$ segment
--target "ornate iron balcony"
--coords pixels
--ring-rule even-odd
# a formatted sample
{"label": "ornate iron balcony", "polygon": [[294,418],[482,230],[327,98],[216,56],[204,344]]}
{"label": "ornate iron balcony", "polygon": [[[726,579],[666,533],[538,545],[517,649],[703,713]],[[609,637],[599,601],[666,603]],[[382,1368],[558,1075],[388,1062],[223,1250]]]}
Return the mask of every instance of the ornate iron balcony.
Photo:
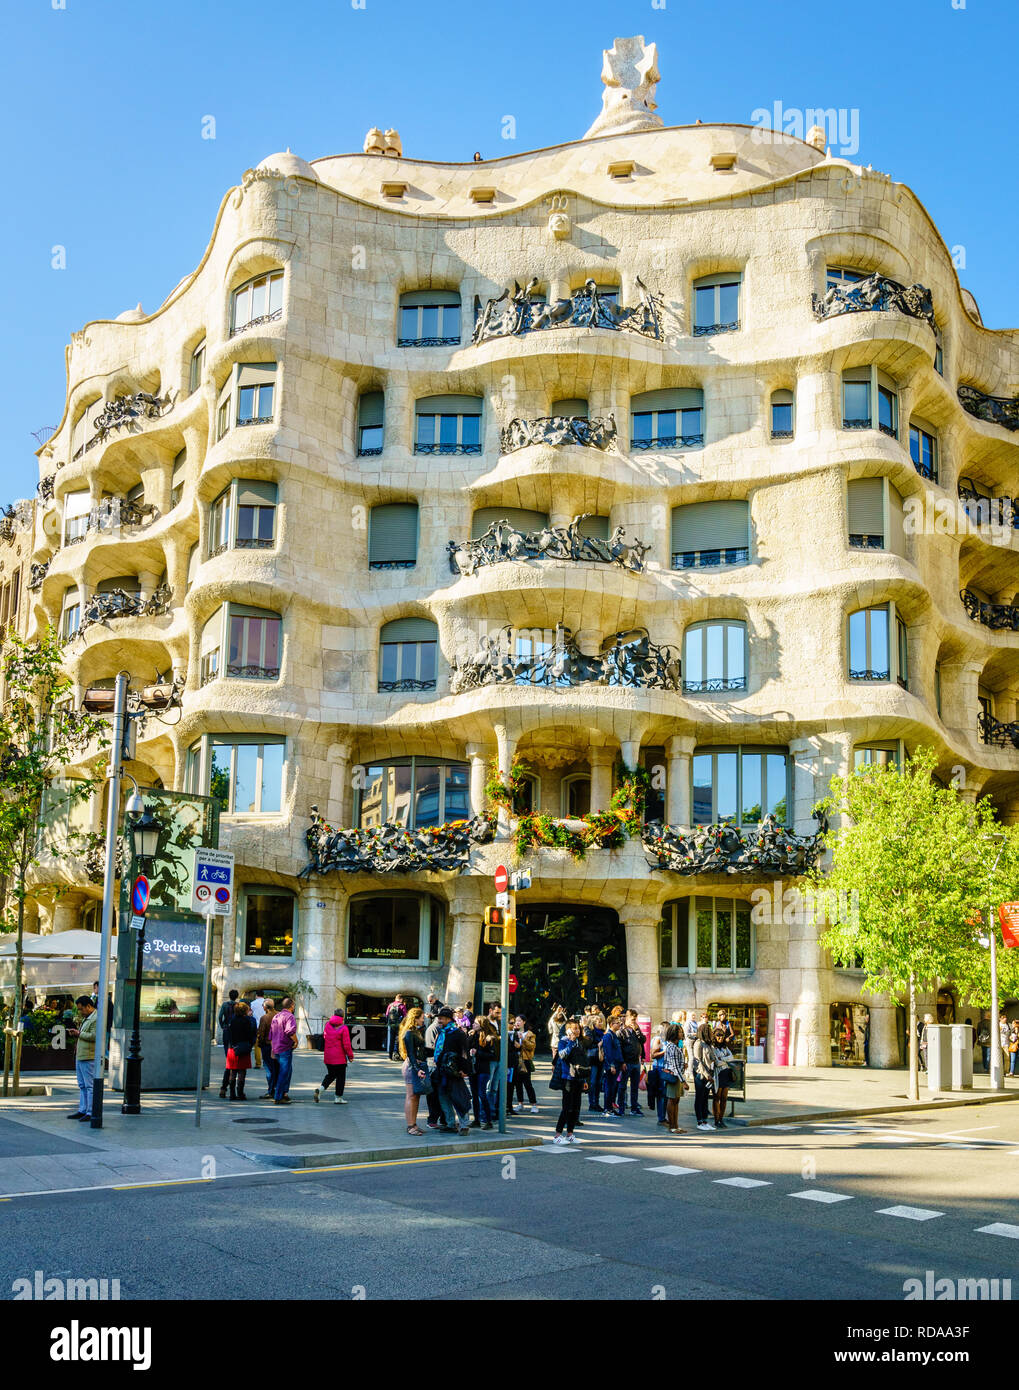
{"label": "ornate iron balcony", "polygon": [[817,864],[824,850],[824,838],[828,832],[828,820],[821,812],[815,812],[819,829],[811,836],[800,835],[778,826],[773,816],[767,815],[758,828],[742,828],[721,824],[687,828],[650,821],[643,827],[642,840],[649,868],[687,875],[704,873],[737,874],[802,874]]}
{"label": "ornate iron balcony", "polygon": [[500,433],[500,453],[507,454],[533,444],[544,443],[557,446],[571,444],[607,450],[616,438],[616,427],[613,415],[604,418],[570,417],[558,415],[529,420],[514,418]]}
{"label": "ornate iron balcony", "polygon": [[357,457],[371,457],[380,456],[383,451],[382,447],[376,448],[357,449]]}
{"label": "ornate iron balcony", "polygon": [[937,482],[938,478],[937,470],[935,466],[916,459],[912,458],[913,465],[916,472],[921,476],[930,481]]}
{"label": "ornate iron balcony", "polygon": [[856,282],[831,285],[823,296],[812,295],[812,307],[816,319],[823,320],[849,313],[868,311],[896,312],[926,322],[933,332],[937,331],[930,289],[917,283],[907,287],[881,274],[873,274]]}
{"label": "ornate iron balcony", "polygon": [[426,680],[411,678],[404,678],[396,681],[387,681],[379,680],[377,688],[380,693],[432,691],[436,689],[436,678]]}
{"label": "ornate iron balcony", "polygon": [[1012,398],[993,397],[965,384],[957,387],[958,398],[964,409],[973,416],[986,422],[995,424],[1013,432],[1019,429],[1019,396]]}
{"label": "ornate iron balcony", "polygon": [[463,660],[452,659],[451,691],[456,694],[491,684],[516,684],[561,689],[586,683],[637,688],[678,690],[680,682],[680,659],[675,647],[653,645],[644,627],[620,632],[603,640],[598,655],[587,655],[581,652],[569,628],[560,623],[556,626],[554,640],[544,650],[531,655],[513,654],[512,629],[509,625],[494,637],[482,633],[475,652]]}
{"label": "ornate iron balcony", "polygon": [[872,426],[870,419],[849,418],[843,417],[842,425],[843,429],[850,430],[861,430],[870,429]]}
{"label": "ornate iron balcony", "polygon": [[38,590],[41,586],[49,568],[50,561],[37,563],[33,562],[30,568],[30,574],[28,586],[30,590]]}
{"label": "ornate iron balcony", "polygon": [[745,563],[749,562],[749,547],[731,547],[729,548],[700,550],[685,552],[673,552],[672,557],[672,570],[678,570],[696,568],[711,568],[720,566]]}
{"label": "ornate iron balcony", "polygon": [[638,541],[625,542],[623,527],[617,526],[607,541],[581,535],[579,525],[589,514],[575,516],[567,528],[545,526],[541,531],[526,533],[516,530],[505,520],[492,523],[482,536],[463,543],[452,541],[447,543],[451,573],[470,575],[480,566],[518,560],[557,559],[611,563],[638,573],[644,572],[644,556],[652,548]]}
{"label": "ornate iron balcony", "polygon": [[771,439],[776,440],[783,440],[792,439],[794,436],[794,430],[771,430]]}
{"label": "ornate iron balcony", "polygon": [[476,319],[472,339],[474,345],[490,340],[545,330],[570,327],[597,328],[632,332],[655,339],[662,339],[661,297],[648,290],[639,277],[636,282],[641,303],[631,308],[619,306],[614,297],[602,296],[591,278],[568,299],[560,299],[549,304],[537,296],[538,281],[535,277],[523,289],[517,281],[496,298],[488,301]]}
{"label": "ornate iron balcony", "polygon": [[136,432],[144,421],[161,417],[172,405],[169,392],[161,398],[147,392],[139,392],[129,395],[122,395],[115,398],[106,405],[102,412],[94,417],[92,423],[95,432],[72,456],[76,460],[97,445],[105,441],[112,433],[125,429],[132,433]]}
{"label": "ornate iron balcony", "polygon": [[278,665],[273,667],[250,664],[243,665],[237,664],[228,664],[226,668],[226,676],[244,679],[275,680],[279,679],[280,669]]}
{"label": "ornate iron balcony", "polygon": [[693,331],[693,336],[698,337],[709,336],[724,333],[738,331],[740,326],[739,320],[729,322],[707,325],[694,326]]}
{"label": "ornate iron balcony", "polygon": [[161,616],[169,611],[172,592],[168,585],[162,584],[144,601],[138,593],[130,593],[120,588],[109,591],[94,593],[85,603],[76,632],[70,635],[79,637],[93,625],[107,626],[112,619],[133,616]]}
{"label": "ornate iron balcony", "polygon": [[413,569],[416,564],[416,560],[373,560],[369,562],[369,569],[374,570],[404,570]]}
{"label": "ornate iron balcony", "polygon": [[857,533],[850,533],[849,538],[849,547],[855,549],[880,550],[884,549],[884,535],[873,535]]}
{"label": "ornate iron balcony", "polygon": [[413,452],[417,455],[481,455],[483,451],[481,444],[435,444],[415,443]]}
{"label": "ornate iron balcony", "polygon": [[631,451],[646,451],[654,449],[667,449],[690,448],[703,446],[704,440],[703,433],[684,435],[662,436],[645,440],[631,439],[630,444]]}
{"label": "ornate iron balcony", "polygon": [[989,497],[978,492],[974,487],[963,480],[958,484],[958,495],[963,504],[967,517],[975,524],[979,526],[993,525],[999,527],[1019,528],[1019,502],[1013,497]]}
{"label": "ornate iron balcony", "polygon": [[238,418],[236,423],[238,427],[247,426],[255,426],[269,423],[273,423],[274,416],[270,414],[271,415],[245,418]]}
{"label": "ornate iron balcony", "polygon": [[321,818],[317,806],[311,806],[311,824],[304,836],[310,859],[299,877],[332,872],[373,874],[448,871],[467,872],[472,846],[491,842],[494,834],[492,823],[481,817],[410,831],[404,827],[390,823],[370,828],[333,829]]}
{"label": "ornate iron balcony", "polygon": [[122,527],[136,528],[151,523],[158,515],[157,507],[150,503],[142,503],[123,497],[114,496],[102,499],[98,504],[93,505],[87,517],[75,518],[75,523],[81,527],[80,531],[65,536],[63,543],[65,548],[85,541],[92,532],[112,534]]}
{"label": "ornate iron balcony", "polygon": [[234,543],[236,549],[248,549],[267,550],[272,549],[275,543],[272,538],[256,537],[249,537],[245,538],[237,538]]}
{"label": "ornate iron balcony", "polygon": [[260,316],[249,321],[244,324],[236,326],[230,330],[230,337],[235,336],[252,328],[281,320],[282,314],[282,308],[267,315]]}
{"label": "ornate iron balcony", "polygon": [[699,694],[704,693],[715,693],[746,690],[747,686],[747,676],[741,676],[726,679],[714,678],[691,682],[683,681],[683,693]]}
{"label": "ornate iron balcony", "polygon": [[1019,749],[1019,721],[1008,723],[1001,722],[982,709],[978,716],[978,727],[982,742],[988,745],[1014,748]]}
{"label": "ornate iron balcony", "polygon": [[54,492],[55,473],[46,476],[41,479],[37,485],[37,493],[41,502],[52,500]]}
{"label": "ornate iron balcony", "polygon": [[868,682],[887,682],[890,678],[890,670],[883,671],[869,668],[849,669],[849,679],[853,681]]}
{"label": "ornate iron balcony", "polygon": [[427,347],[450,346],[460,346],[461,339],[459,335],[455,337],[405,338],[397,338],[397,347]]}
{"label": "ornate iron balcony", "polygon": [[960,591],[961,599],[969,617],[996,631],[1001,630],[1019,631],[1019,607],[1002,604],[994,604],[981,600],[970,588]]}
{"label": "ornate iron balcony", "polygon": [[878,428],[880,432],[893,439],[898,439],[898,431],[897,427],[887,425],[883,423],[879,423]]}

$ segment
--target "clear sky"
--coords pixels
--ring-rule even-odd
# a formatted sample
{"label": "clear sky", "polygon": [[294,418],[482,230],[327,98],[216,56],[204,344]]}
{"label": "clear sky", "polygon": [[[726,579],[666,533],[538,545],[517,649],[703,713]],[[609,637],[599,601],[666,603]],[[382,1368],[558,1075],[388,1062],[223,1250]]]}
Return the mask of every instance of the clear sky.
{"label": "clear sky", "polygon": [[[140,302],[151,312],[200,260],[223,193],[263,157],[288,146],[307,159],[360,149],[369,126],[398,129],[407,156],[468,161],[477,149],[490,158],[581,137],[601,107],[601,52],[616,37],[642,32],[659,49],[659,112],[666,123],[753,122],[756,109],[843,108],[847,137],[858,133],[859,150],[841,152],[910,185],[923,200],[949,246],[963,248],[962,283],[975,294],[988,327],[1019,327],[1019,291],[1013,258],[1017,228],[1014,109],[1019,28],[1018,0],[857,0],[847,11],[805,0],[695,4],[688,0],[504,0],[244,0],[6,0],[0,49],[0,88],[7,148],[2,230],[6,265],[0,501],[29,494],[37,477],[32,432],[60,421],[65,387],[64,348],[72,332],[92,318],[109,318]],[[506,115],[516,117],[516,140],[501,138]],[[65,247],[66,269],[53,269],[54,247]],[[215,117],[215,140],[201,138],[207,116]]]}

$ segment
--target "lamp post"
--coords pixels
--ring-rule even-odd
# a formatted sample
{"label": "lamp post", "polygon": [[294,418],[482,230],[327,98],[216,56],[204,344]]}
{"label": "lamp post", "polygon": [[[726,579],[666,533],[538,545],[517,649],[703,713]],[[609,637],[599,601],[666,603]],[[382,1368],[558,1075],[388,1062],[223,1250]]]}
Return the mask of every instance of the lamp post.
{"label": "lamp post", "polygon": [[990,954],[991,1017],[990,1086],[991,1091],[1004,1091],[1003,1059],[1000,1038],[998,977],[997,970],[997,930],[993,889],[993,878],[1005,846],[1007,838],[1004,833],[988,834],[983,838],[1000,842],[997,855],[988,874],[988,919],[987,930]]}
{"label": "lamp post", "polygon": [[[124,1114],[141,1114],[140,1096],[142,1056],[140,1050],[140,998],[145,940],[144,918],[137,935],[136,966],[135,970],[132,1033],[125,1065],[124,1098],[121,1109]],[[160,831],[159,823],[149,809],[144,809],[143,815],[134,820],[131,831],[134,859],[142,872],[146,871],[157,851]]]}

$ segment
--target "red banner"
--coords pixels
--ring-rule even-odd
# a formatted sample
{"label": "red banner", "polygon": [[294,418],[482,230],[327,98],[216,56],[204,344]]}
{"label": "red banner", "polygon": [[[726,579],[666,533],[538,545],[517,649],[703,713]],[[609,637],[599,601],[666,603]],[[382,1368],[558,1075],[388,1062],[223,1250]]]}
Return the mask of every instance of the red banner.
{"label": "red banner", "polygon": [[1008,948],[1019,948],[1019,903],[1002,903],[998,909],[1004,946]]}

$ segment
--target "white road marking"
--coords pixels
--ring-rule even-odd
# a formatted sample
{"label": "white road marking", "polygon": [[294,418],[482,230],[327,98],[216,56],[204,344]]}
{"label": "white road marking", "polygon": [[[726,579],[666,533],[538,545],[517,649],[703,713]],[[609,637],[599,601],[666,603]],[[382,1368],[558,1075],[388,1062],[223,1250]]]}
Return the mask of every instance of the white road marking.
{"label": "white road marking", "polygon": [[911,1136],[898,1133],[884,1133],[875,1131],[871,1131],[867,1137],[879,1142],[896,1143],[908,1143],[919,1142],[917,1136]]}
{"label": "white road marking", "polygon": [[612,1164],[617,1164],[634,1162],[638,1161],[637,1158],[624,1156],[608,1154],[609,1155],[594,1155],[588,1156],[587,1161],[591,1161]]}
{"label": "white road marking", "polygon": [[977,1233],[982,1233],[996,1235],[1014,1239],[1019,1239],[1019,1225],[997,1222],[977,1229]]}
{"label": "white road marking", "polygon": [[733,1186],[735,1187],[749,1189],[773,1184],[769,1181],[761,1180],[737,1176],[737,1177],[718,1179],[713,1180],[716,1184]]}
{"label": "white road marking", "polygon": [[982,1147],[977,1143],[966,1143],[960,1142],[952,1143],[951,1142],[943,1144],[943,1147],[951,1149],[964,1149],[973,1150]]}
{"label": "white road marking", "polygon": [[829,1204],[853,1199],[848,1195],[829,1192],[824,1190],[815,1189],[795,1193],[787,1194],[791,1197],[825,1204]]}
{"label": "white road marking", "polygon": [[645,1170],[647,1171],[676,1176],[697,1173],[703,1170],[675,1165],[663,1165],[659,1166],[649,1167]]}
{"label": "white road marking", "polygon": [[942,1212],[905,1205],[898,1205],[883,1209],[878,1209],[877,1213],[916,1221],[925,1221],[945,1215]]}

